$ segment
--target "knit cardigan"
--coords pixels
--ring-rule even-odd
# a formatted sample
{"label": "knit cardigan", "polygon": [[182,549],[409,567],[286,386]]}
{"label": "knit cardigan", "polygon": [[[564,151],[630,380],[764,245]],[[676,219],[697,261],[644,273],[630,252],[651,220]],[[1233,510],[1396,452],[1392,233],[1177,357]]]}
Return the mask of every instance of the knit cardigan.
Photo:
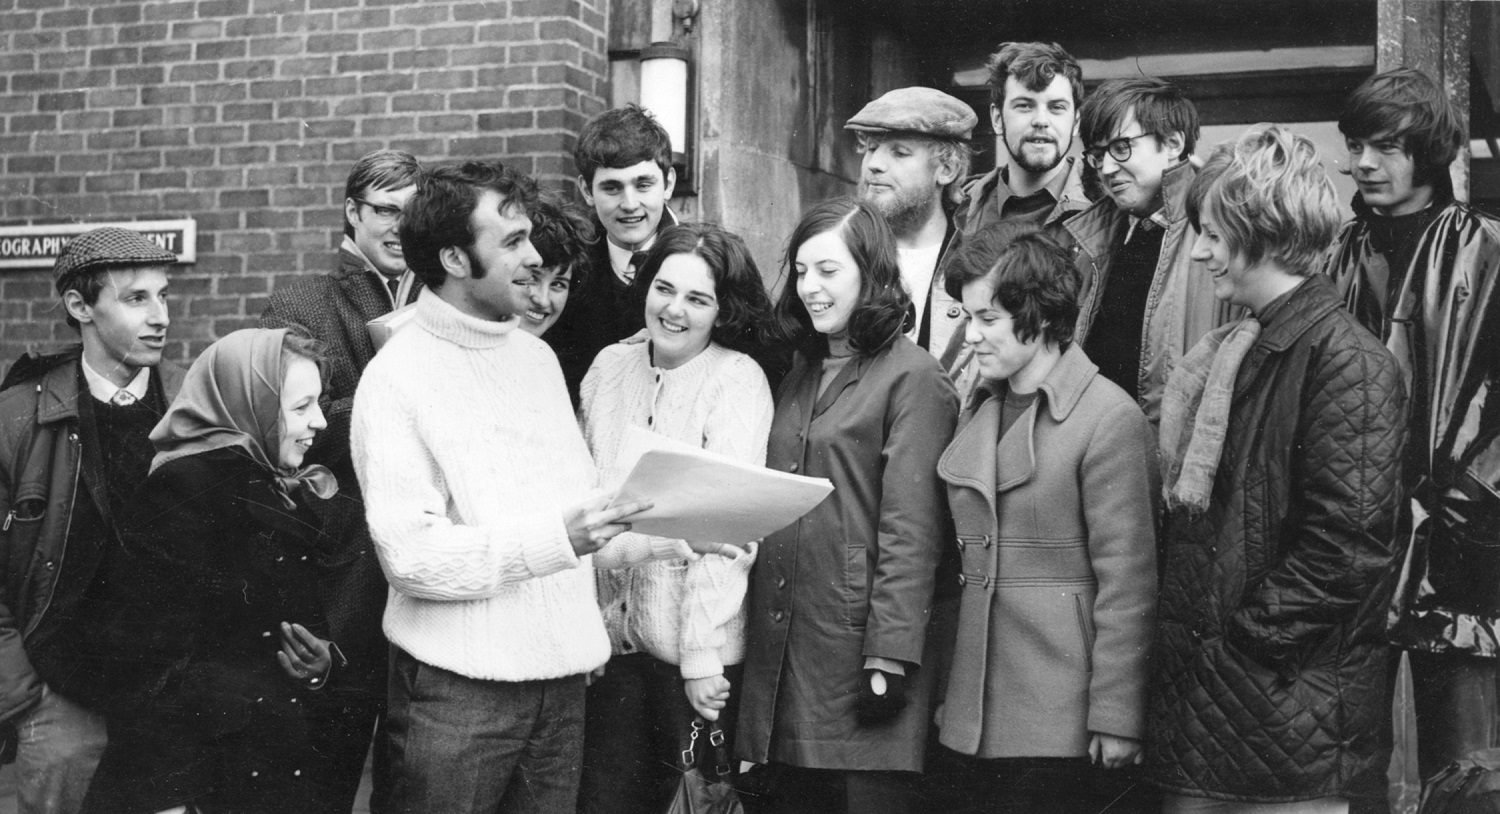
{"label": "knit cardigan", "polygon": [[[767,380],[758,365],[748,356],[713,344],[682,366],[669,370],[652,367],[649,343],[611,345],[600,352],[581,387],[583,430],[606,485],[618,485],[628,475],[619,458],[627,429],[633,426],[762,467],[774,408]],[[713,555],[692,560],[660,561],[627,570],[597,572],[599,600],[615,655],[642,650],[667,663],[678,665],[685,680],[720,675],[726,665],[739,664],[744,657],[745,597],[749,571],[754,559],[752,554],[734,559]],[[628,544],[638,535],[627,533],[618,542]]]}
{"label": "knit cardigan", "polygon": [[[366,368],[355,397],[351,438],[352,457],[365,498],[366,516],[381,564],[392,589],[382,625],[388,639],[420,661],[473,678],[516,682],[562,677],[597,669],[609,656],[609,644],[596,603],[590,557],[575,557],[563,520],[564,511],[584,501],[596,486],[596,472],[574,417],[556,357],[543,342],[516,328],[516,321],[492,322],[465,315],[429,290],[421,293],[414,322],[395,335]],[[682,556],[683,546],[612,543],[593,558],[599,566],[623,565],[655,556]]]}

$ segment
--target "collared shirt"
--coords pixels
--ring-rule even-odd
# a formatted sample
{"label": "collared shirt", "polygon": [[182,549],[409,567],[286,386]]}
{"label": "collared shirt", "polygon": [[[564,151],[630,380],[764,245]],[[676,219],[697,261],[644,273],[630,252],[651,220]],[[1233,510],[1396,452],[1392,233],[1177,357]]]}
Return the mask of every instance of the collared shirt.
{"label": "collared shirt", "polygon": [[415,279],[413,274],[409,269],[400,275],[396,290],[393,294],[389,285],[390,278],[376,270],[351,237],[345,234],[341,248],[359,258],[364,264],[367,271],[379,281],[380,287],[390,301],[393,310],[405,304],[409,298]]}
{"label": "collared shirt", "polygon": [[111,380],[94,370],[84,357],[80,357],[82,370],[90,393],[96,400],[107,403],[111,402],[119,391],[126,391],[137,401],[145,398],[148,393],[151,369],[147,367],[140,368],[134,378],[124,387],[117,387]]}
{"label": "collared shirt", "polygon": [[1144,219],[1133,216],[1129,216],[1130,226],[1122,243],[1129,243],[1133,236],[1136,228],[1140,224],[1145,220],[1151,221],[1154,225],[1162,230],[1166,230],[1171,224],[1165,213],[1165,208],[1163,207]]}
{"label": "collared shirt", "polygon": [[628,284],[633,280],[635,272],[630,267],[633,256],[638,252],[647,252],[653,244],[659,231],[636,250],[625,249],[617,245],[606,236],[604,239],[608,249],[612,270],[620,281]]}
{"label": "collared shirt", "polygon": [[[1007,205],[1014,201],[1026,201],[1028,205],[1025,209],[1032,214],[1037,222],[1042,223],[1061,198],[1067,183],[1069,173],[1066,168],[1056,174],[1052,180],[1041,189],[1027,196],[1021,196],[1012,191],[1009,177],[1011,168],[1008,164],[1000,170],[1000,179],[1003,183],[1004,194],[995,196],[994,203],[995,209],[1002,219],[1006,219]],[[1040,205],[1044,200],[1047,206]],[[1039,211],[1041,217],[1035,217]]]}

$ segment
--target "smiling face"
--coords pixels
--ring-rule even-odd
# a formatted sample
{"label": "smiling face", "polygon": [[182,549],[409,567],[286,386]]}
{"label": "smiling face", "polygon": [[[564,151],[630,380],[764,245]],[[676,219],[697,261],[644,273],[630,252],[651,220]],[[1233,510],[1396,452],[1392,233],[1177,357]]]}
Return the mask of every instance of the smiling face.
{"label": "smiling face", "polygon": [[[1026,341],[1020,340],[1015,334],[1013,316],[994,300],[994,285],[987,275],[973,280],[962,288],[962,305],[971,318],[966,327],[965,342],[972,347],[979,373],[983,378],[996,381],[1015,380],[1017,384],[1032,377],[1027,376],[1042,357],[1040,351],[1044,348],[1043,335],[1039,334]],[[1031,392],[1036,386],[1027,381],[1024,385],[1014,388],[1019,392]]]}
{"label": "smiling face", "polygon": [[567,303],[572,287],[572,268],[559,271],[558,266],[540,268],[534,273],[528,272],[513,280],[514,309],[519,319],[519,328],[539,338],[558,321]]}
{"label": "smiling face", "polygon": [[809,313],[814,330],[826,335],[839,334],[846,330],[851,316],[859,303],[862,285],[862,273],[837,229],[810,237],[798,247],[794,263],[798,296]]}
{"label": "smiling face", "polygon": [[415,184],[395,190],[384,190],[367,187],[362,191],[359,201],[351,198],[345,200],[345,215],[354,232],[354,242],[378,273],[388,277],[402,275],[407,269],[399,238],[400,213],[415,192]]}
{"label": "smiling face", "polygon": [[634,251],[646,247],[654,237],[675,184],[675,171],[669,169],[665,175],[655,161],[647,160],[625,168],[600,167],[595,171],[591,184],[579,177],[579,187],[587,203],[593,207],[611,242],[622,248]]}
{"label": "smiling face", "polygon": [[1418,212],[1428,204],[1432,197],[1432,187],[1428,185],[1416,186],[1414,180],[1416,167],[1411,155],[1406,150],[1402,141],[1387,134],[1367,138],[1345,138],[1351,172],[1364,202],[1380,214],[1391,218]]}
{"label": "smiling face", "polygon": [[[1131,155],[1124,162],[1118,161],[1106,151],[1099,169],[1101,179],[1114,202],[1121,210],[1137,217],[1147,217],[1162,206],[1162,175],[1169,169],[1177,164],[1184,145],[1182,134],[1174,133],[1163,142],[1152,136],[1136,137],[1131,143]],[[1109,143],[1119,139],[1140,136],[1143,131],[1132,112],[1123,118],[1115,133],[1109,139],[1092,146],[1104,149]]]}
{"label": "smiling face", "polygon": [[84,303],[82,295],[76,290],[67,290],[63,296],[65,308],[80,324],[84,358],[92,369],[122,387],[135,377],[140,368],[156,366],[161,361],[169,320],[167,297],[168,280],[165,267],[143,267],[139,268],[104,271],[104,284],[93,304]]}
{"label": "smiling face", "polygon": [[326,428],[327,424],[318,401],[322,388],[318,366],[311,360],[297,355],[287,355],[280,402],[280,417],[278,427],[280,435],[279,464],[289,470],[300,467],[318,432]]}
{"label": "smiling face", "polygon": [[892,137],[879,138],[866,136],[862,142],[861,174],[857,195],[874,206],[899,235],[922,224],[934,209],[941,209],[941,189],[954,179],[954,171],[938,162],[932,144],[925,139]]}
{"label": "smiling face", "polygon": [[1003,139],[1013,166],[1045,183],[1054,170],[1059,167],[1072,144],[1077,118],[1071,82],[1066,76],[1059,74],[1041,91],[1031,91],[1013,76],[1007,77],[1003,107],[991,107],[992,124]]}
{"label": "smiling face", "polygon": [[1254,274],[1248,267],[1243,254],[1231,248],[1211,213],[1203,210],[1199,217],[1200,229],[1191,249],[1192,259],[1202,262],[1213,280],[1213,291],[1217,299],[1238,306],[1256,308],[1261,302],[1254,290]]}
{"label": "smiling face", "polygon": [[[443,250],[445,267],[450,269],[450,277],[439,294],[467,314],[489,321],[504,321],[516,315],[522,309],[517,306],[514,290],[517,280],[531,280],[542,260],[530,241],[531,222],[524,208],[516,204],[505,205],[499,193],[492,190],[482,190],[471,217],[474,245],[468,248],[451,247]],[[450,296],[447,290],[450,285],[455,289]]]}
{"label": "smiling face", "polygon": [[653,365],[667,369],[674,369],[691,360],[709,346],[711,333],[720,312],[712,270],[702,258],[694,254],[673,254],[664,260],[648,291],[645,306],[646,327],[651,340]]}

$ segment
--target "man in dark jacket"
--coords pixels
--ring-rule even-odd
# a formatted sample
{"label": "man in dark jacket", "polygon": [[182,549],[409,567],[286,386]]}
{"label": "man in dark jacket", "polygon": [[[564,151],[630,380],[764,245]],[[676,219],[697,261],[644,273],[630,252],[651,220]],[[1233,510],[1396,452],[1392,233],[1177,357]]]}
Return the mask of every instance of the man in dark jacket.
{"label": "man in dark jacket", "polygon": [[1404,482],[1413,499],[1397,534],[1401,548],[1409,547],[1404,577],[1395,597],[1393,641],[1410,652],[1417,720],[1420,770],[1424,778],[1473,749],[1500,746],[1500,686],[1496,686],[1500,643],[1500,419],[1492,390],[1500,385],[1500,290],[1500,222],[1454,200],[1448,169],[1466,139],[1464,125],[1440,87],[1415,69],[1401,68],[1374,75],[1352,93],[1339,120],[1358,192],[1353,203],[1355,218],[1343,228],[1328,266],[1349,310],[1395,354],[1412,397]]}
{"label": "man in dark jacket", "polygon": [[[1076,60],[1057,44],[1005,42],[988,60],[991,122],[1010,158],[1005,164],[964,184],[963,202],[953,214],[955,232],[939,264],[938,277],[945,280],[960,264],[987,271],[1003,248],[991,238],[982,247],[980,236],[1008,222],[1032,222],[1054,231],[1068,218],[1091,206],[1083,183],[1083,159],[1068,156],[1077,132],[1077,116],[1084,97],[1082,71]],[[934,345],[964,400],[977,382],[972,349],[964,347],[964,330],[957,328],[945,347]]]}
{"label": "man in dark jacket", "polygon": [[[334,499],[315,502],[314,509],[339,553],[338,566],[329,569],[324,590],[332,636],[349,660],[349,668],[326,691],[339,696],[342,703],[324,706],[340,712],[319,726],[318,736],[328,738],[321,751],[331,756],[330,799],[343,799],[352,807],[376,721],[385,707],[387,646],[381,626],[388,588],[370,543],[359,486],[349,456],[350,419],[355,392],[364,369],[376,352],[368,322],[418,298],[422,285],[407,268],[397,232],[405,205],[415,191],[421,168],[412,154],[394,150],[379,150],[361,157],[348,176],[343,207],[347,225],[334,273],[304,278],[276,291],[260,319],[261,328],[301,324],[327,346],[327,382],[320,401],[329,427],[318,435],[306,460],[329,467],[339,482],[339,493]],[[376,810],[384,790],[384,771],[376,770]]]}
{"label": "man in dark jacket", "polygon": [[105,551],[120,544],[115,520],[131,499],[131,487],[145,480],[154,451],[148,435],[174,397],[181,371],[159,369],[168,325],[167,270],[177,257],[131,230],[109,227],[82,234],[67,245],[54,266],[55,284],[69,323],[80,331],[82,345],[51,356],[25,355],[13,365],[0,390],[0,555],[5,568],[0,585],[0,726],[15,740],[20,812],[77,812],[107,739],[101,711],[110,702],[106,665],[93,647],[91,619],[108,579]]}
{"label": "man in dark jacket", "polygon": [[571,296],[562,316],[544,338],[558,356],[571,399],[576,407],[583,379],[598,352],[644,328],[643,299],[637,303],[630,293],[635,276],[661,229],[678,223],[668,206],[676,181],[670,138],[664,128],[646,111],[633,104],[595,115],[580,132],[574,154],[578,186],[586,202],[593,208],[600,227],[598,240],[590,248],[590,267],[584,283]]}

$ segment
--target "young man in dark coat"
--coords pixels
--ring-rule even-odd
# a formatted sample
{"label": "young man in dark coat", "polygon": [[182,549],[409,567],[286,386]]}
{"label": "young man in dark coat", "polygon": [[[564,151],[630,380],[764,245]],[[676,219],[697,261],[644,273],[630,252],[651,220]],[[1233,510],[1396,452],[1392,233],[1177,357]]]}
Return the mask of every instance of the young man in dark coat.
{"label": "young man in dark coat", "polygon": [[25,355],[11,367],[0,398],[0,562],[8,563],[0,581],[0,730],[17,750],[20,812],[77,812],[107,740],[101,712],[110,700],[107,665],[95,651],[89,619],[109,577],[105,554],[120,543],[115,520],[131,499],[131,487],[144,480],[154,451],[148,435],[174,397],[182,372],[160,365],[168,326],[167,269],[177,258],[135,232],[110,226],[83,234],[69,243],[54,265],[55,284],[69,323],[80,331],[82,344],[53,356]]}
{"label": "young man in dark coat", "polygon": [[634,104],[602,113],[590,120],[580,132],[574,154],[578,186],[586,202],[594,209],[600,235],[589,250],[590,266],[585,282],[574,291],[562,316],[544,338],[558,356],[571,399],[577,407],[581,382],[598,352],[644,328],[643,308],[629,295],[636,273],[661,230],[678,222],[668,206],[676,181],[669,135],[649,113]]}
{"label": "young man in dark coat", "polygon": [[1500,661],[1500,475],[1500,420],[1491,391],[1500,383],[1500,354],[1494,350],[1500,323],[1500,222],[1455,200],[1448,169],[1465,140],[1464,125],[1441,88],[1419,71],[1403,67],[1372,76],[1353,92],[1339,120],[1358,192],[1353,203],[1355,218],[1343,228],[1328,268],[1351,312],[1395,354],[1411,396],[1404,482],[1412,498],[1398,531],[1398,550],[1409,549],[1404,578],[1396,593],[1393,640],[1410,653],[1417,717],[1420,771],[1425,778],[1471,750],[1500,746],[1500,707],[1496,668]]}
{"label": "young man in dark coat", "polygon": [[[397,232],[405,205],[414,192],[422,168],[411,154],[394,150],[378,150],[362,157],[349,174],[343,206],[347,225],[334,273],[304,278],[275,292],[260,319],[260,327],[272,328],[300,324],[327,347],[328,382],[319,401],[330,427],[318,436],[307,460],[329,467],[341,487],[336,498],[313,505],[344,565],[331,571],[324,589],[331,630],[351,663],[338,684],[327,691],[343,696],[342,712],[320,728],[319,737],[327,737],[326,754],[336,755],[334,774],[352,808],[375,723],[385,708],[387,644],[380,628],[388,588],[370,544],[359,486],[350,460],[349,437],[353,399],[360,377],[376,350],[367,326],[369,321],[416,300],[422,285],[407,268]],[[375,771],[377,808],[384,788],[384,771]]]}

